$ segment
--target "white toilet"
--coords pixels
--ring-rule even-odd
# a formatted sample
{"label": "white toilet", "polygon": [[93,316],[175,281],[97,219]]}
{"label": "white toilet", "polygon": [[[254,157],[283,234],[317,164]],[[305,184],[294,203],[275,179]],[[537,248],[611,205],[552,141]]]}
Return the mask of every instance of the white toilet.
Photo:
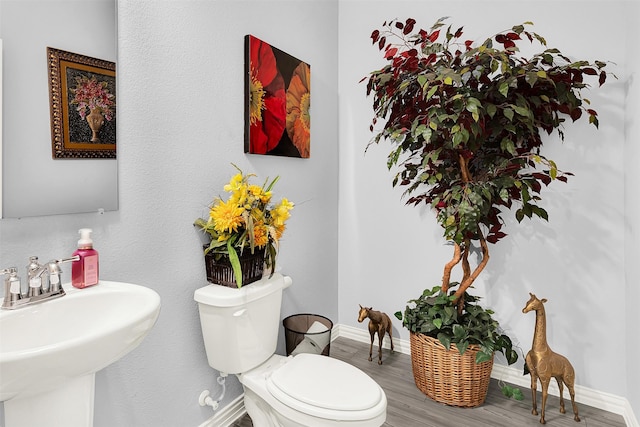
{"label": "white toilet", "polygon": [[280,323],[280,312],[283,289],[291,285],[292,279],[277,273],[270,278],[265,278],[248,286],[237,289],[216,285],[209,285],[196,290],[194,298],[198,303],[203,334],[209,365],[221,373],[237,375],[244,388],[244,401],[245,407],[255,427],[278,426],[287,427],[293,426],[316,427],[347,426],[378,427],[386,421],[386,395],[380,386],[364,372],[342,361],[325,356],[305,353],[287,357],[275,354]]}

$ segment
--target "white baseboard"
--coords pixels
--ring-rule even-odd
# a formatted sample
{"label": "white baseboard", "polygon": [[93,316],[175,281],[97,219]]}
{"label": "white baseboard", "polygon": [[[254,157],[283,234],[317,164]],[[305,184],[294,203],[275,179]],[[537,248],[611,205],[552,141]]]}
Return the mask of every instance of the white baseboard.
{"label": "white baseboard", "polygon": [[241,394],[229,404],[216,413],[210,418],[200,425],[199,427],[228,427],[247,413],[243,403],[244,394]]}
{"label": "white baseboard", "polygon": [[[600,409],[623,416],[627,427],[640,427],[629,402],[626,398],[576,385],[576,401],[580,403]],[[494,364],[492,374],[492,378],[516,385],[529,388],[531,382],[529,376],[523,376],[521,370],[503,365]],[[332,339],[339,337],[344,337],[356,341],[366,343],[370,343],[370,337],[367,330],[357,328],[345,325],[338,325],[332,329]],[[394,350],[404,354],[410,355],[410,341],[394,338]],[[552,382],[549,387],[549,394],[559,397],[559,391],[557,385]],[[383,340],[383,348],[390,349],[389,339]]]}
{"label": "white baseboard", "polygon": [[[629,402],[626,398],[576,385],[576,401],[580,403],[623,416],[627,427],[640,427]],[[243,395],[241,395],[223,409],[198,427],[228,427],[246,413],[243,402]],[[530,387],[530,376],[522,376],[521,370],[498,364],[493,365],[492,378],[523,387]],[[347,338],[359,342],[370,343],[370,337],[367,330],[357,328],[345,325],[337,324],[332,329],[331,341],[339,337]],[[404,354],[410,355],[410,342],[394,337],[394,351]],[[559,396],[559,391],[555,383],[551,383],[549,389],[550,395]],[[389,339],[384,339],[383,348],[390,349]]]}

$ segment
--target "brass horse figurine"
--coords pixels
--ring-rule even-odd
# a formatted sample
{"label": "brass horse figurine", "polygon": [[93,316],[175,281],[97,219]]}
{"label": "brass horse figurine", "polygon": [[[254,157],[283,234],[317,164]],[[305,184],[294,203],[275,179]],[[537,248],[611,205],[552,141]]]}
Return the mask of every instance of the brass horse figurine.
{"label": "brass horse figurine", "polygon": [[522,310],[525,314],[535,309],[536,319],[532,348],[526,355],[526,364],[530,372],[531,378],[532,401],[533,405],[532,414],[538,415],[537,409],[536,394],[537,379],[541,379],[542,391],[541,416],[540,423],[545,425],[545,407],[548,394],[548,388],[551,378],[555,378],[558,384],[560,396],[560,412],[565,414],[565,408],[563,396],[563,382],[568,387],[574,414],[574,420],[579,423],[580,419],[575,401],[574,383],[575,379],[574,369],[566,357],[552,351],[547,343],[546,334],[546,316],[544,306],[546,299],[539,300],[534,294],[530,293],[530,299]]}
{"label": "brass horse figurine", "polygon": [[369,320],[368,328],[371,339],[368,361],[372,361],[372,351],[375,333],[379,334],[378,335],[379,352],[378,359],[378,364],[382,364],[382,349],[383,339],[386,333],[389,335],[391,352],[394,351],[392,336],[392,323],[388,315],[382,312],[373,310],[372,307],[364,307],[360,305],[358,320],[361,324],[368,316]]}

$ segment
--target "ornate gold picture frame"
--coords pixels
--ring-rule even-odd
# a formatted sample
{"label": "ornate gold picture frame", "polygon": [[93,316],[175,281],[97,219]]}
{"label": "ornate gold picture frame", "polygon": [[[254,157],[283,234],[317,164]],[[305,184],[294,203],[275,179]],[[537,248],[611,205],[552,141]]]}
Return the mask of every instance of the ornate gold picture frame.
{"label": "ornate gold picture frame", "polygon": [[47,55],[49,75],[50,106],[52,139],[52,158],[116,158],[116,80],[115,63],[53,48],[47,46]]}

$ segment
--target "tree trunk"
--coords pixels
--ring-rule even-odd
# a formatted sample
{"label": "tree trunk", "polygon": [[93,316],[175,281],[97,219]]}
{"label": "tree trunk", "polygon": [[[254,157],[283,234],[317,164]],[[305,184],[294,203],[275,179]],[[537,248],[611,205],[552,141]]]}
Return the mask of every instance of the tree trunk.
{"label": "tree trunk", "polygon": [[490,257],[487,243],[480,231],[479,230],[480,236],[480,243],[482,250],[483,256],[480,262],[473,272],[465,279],[461,283],[458,289],[454,294],[456,299],[453,301],[457,303],[459,299],[463,296],[465,291],[472,285],[475,280],[485,267],[488,262]]}
{"label": "tree trunk", "polygon": [[[458,243],[454,242],[454,257],[445,265],[441,290],[446,294],[449,288],[451,273],[453,267],[462,261],[463,276],[459,286],[454,295],[455,296],[454,303],[457,307],[459,313],[461,313],[464,307],[464,293],[472,284],[485,267],[489,260],[489,253],[487,243],[479,227],[477,230],[482,251],[482,259],[472,273],[468,258],[470,251],[471,243],[469,238],[465,238],[462,249]],[[468,160],[461,154],[459,154],[459,164],[463,183],[467,184],[472,182],[472,177],[468,165]]]}
{"label": "tree trunk", "polygon": [[460,262],[461,256],[461,250],[460,246],[454,241],[454,255],[452,259],[446,264],[445,264],[441,288],[444,293],[447,294],[449,288],[451,273],[452,269]]}

